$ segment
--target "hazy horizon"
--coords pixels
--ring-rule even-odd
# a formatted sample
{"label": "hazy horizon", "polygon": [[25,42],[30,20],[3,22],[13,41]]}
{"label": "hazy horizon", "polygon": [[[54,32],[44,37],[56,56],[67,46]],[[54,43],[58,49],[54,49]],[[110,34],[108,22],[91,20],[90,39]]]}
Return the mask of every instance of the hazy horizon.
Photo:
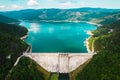
{"label": "hazy horizon", "polygon": [[[111,9],[113,8],[106,8],[94,7],[79,7],[77,8],[40,8],[36,9],[32,8],[21,9],[17,10],[0,10],[1,12],[14,11],[29,10],[38,10],[42,9],[40,10],[45,9],[60,9],[64,10],[71,9],[75,9],[88,8],[94,8],[98,9],[96,8],[103,9]],[[120,8],[116,8],[116,9],[112,9],[114,10],[120,9]]]}
{"label": "hazy horizon", "polygon": [[120,9],[120,4],[119,6],[120,1],[116,0],[107,0],[103,1],[97,0],[79,0],[81,1],[75,0],[0,0],[0,11],[10,11],[17,10],[32,9],[49,9],[53,8],[58,9],[64,9],[79,8],[87,7],[96,8],[100,8],[115,9]]}

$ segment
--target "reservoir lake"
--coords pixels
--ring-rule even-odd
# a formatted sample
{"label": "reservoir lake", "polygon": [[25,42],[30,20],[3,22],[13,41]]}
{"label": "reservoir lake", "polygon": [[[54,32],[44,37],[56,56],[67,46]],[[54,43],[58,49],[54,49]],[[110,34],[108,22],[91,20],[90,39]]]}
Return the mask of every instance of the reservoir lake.
{"label": "reservoir lake", "polygon": [[26,27],[29,31],[28,36],[25,40],[25,42],[26,42],[32,45],[32,52],[37,53],[87,53],[87,51],[84,41],[85,43],[85,41],[90,35],[87,34],[86,31],[94,30],[97,29],[97,26],[83,22],[43,22],[33,23],[24,21],[19,25],[22,25]]}

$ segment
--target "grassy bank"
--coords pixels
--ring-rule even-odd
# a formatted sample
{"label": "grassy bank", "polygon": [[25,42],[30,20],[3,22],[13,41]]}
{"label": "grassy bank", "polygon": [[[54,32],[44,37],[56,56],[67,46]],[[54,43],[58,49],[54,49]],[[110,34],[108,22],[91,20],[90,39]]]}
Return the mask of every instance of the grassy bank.
{"label": "grassy bank", "polygon": [[88,39],[88,47],[91,52],[92,50],[92,46],[94,39],[95,38],[91,37]]}
{"label": "grassy bank", "polygon": [[51,73],[50,80],[58,80],[58,74],[56,73]]}

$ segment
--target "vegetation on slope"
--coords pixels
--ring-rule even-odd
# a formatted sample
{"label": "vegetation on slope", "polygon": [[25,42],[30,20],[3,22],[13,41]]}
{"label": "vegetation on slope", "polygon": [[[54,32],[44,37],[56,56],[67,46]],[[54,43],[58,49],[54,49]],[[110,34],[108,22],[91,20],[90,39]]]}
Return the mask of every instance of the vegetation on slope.
{"label": "vegetation on slope", "polygon": [[[120,70],[119,69],[120,65],[119,67],[119,62],[120,60],[117,59],[119,59],[118,55],[119,57],[119,53],[115,53],[114,55],[111,51],[103,51],[105,52],[100,52],[99,55],[95,56],[89,64],[84,68],[82,72],[77,75],[75,80],[120,80],[120,74],[119,76],[120,72],[119,72]],[[109,55],[111,56],[106,56]]]}
{"label": "vegetation on slope", "polygon": [[59,74],[57,73],[51,73],[50,78],[50,80],[58,80],[58,78]]}
{"label": "vegetation on slope", "polygon": [[0,22],[0,80],[6,80],[4,79],[9,80],[48,80],[50,73],[49,73],[43,69],[37,64],[32,60],[28,58],[24,57],[21,59],[20,60],[19,64],[17,66],[13,67],[14,64],[18,57],[22,55],[23,53],[24,52],[25,52],[28,47],[28,46],[24,41],[20,40],[20,37],[25,36],[28,31],[27,29],[21,26],[9,24],[3,23]]}
{"label": "vegetation on slope", "polygon": [[21,21],[19,21],[15,19],[10,18],[3,15],[0,15],[0,22],[5,23],[9,23],[16,24],[20,22]]}
{"label": "vegetation on slope", "polygon": [[88,40],[89,43],[88,44],[90,51],[92,51],[92,46],[94,39],[93,37],[90,37]]}
{"label": "vegetation on slope", "polygon": [[49,79],[50,73],[45,70],[34,61],[27,57],[22,57],[19,62],[12,70],[12,71],[9,75],[7,79],[8,80],[49,80],[48,77]]}
{"label": "vegetation on slope", "polygon": [[11,24],[1,23],[0,21],[0,32],[9,34],[10,35],[19,37],[19,38],[27,34],[28,30],[24,27],[22,26]]}
{"label": "vegetation on slope", "polygon": [[27,30],[25,28],[21,28],[14,25],[14,26],[9,24],[9,25],[4,23],[0,23],[0,80],[5,80],[5,78],[13,66],[17,58],[21,55],[22,55],[23,52],[27,49],[28,45],[26,43],[19,39],[21,36],[25,35]]}
{"label": "vegetation on slope", "polygon": [[75,76],[75,80],[120,80],[120,28],[119,24],[120,26],[120,21],[116,21],[118,22],[115,22],[111,24],[103,26],[99,28],[94,32],[92,32],[96,35],[93,36],[95,41],[94,44],[95,51],[97,51],[97,53],[93,58],[83,69],[83,70],[76,74],[73,74],[77,76]]}

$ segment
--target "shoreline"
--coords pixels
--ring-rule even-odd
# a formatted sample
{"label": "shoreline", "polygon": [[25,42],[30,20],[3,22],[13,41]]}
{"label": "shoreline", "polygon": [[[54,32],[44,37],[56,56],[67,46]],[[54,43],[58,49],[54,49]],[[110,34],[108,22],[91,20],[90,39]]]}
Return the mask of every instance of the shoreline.
{"label": "shoreline", "polygon": [[[93,49],[94,50],[92,47],[92,52],[89,48],[89,41],[88,40],[92,37],[90,36],[95,35],[90,32],[92,31],[86,31],[86,34],[90,35],[84,42],[85,45],[87,49],[88,54],[89,53],[93,53]],[[28,36],[28,31],[27,34],[20,38],[22,40],[25,42],[24,39],[26,39]],[[32,49],[32,46],[28,43],[26,41],[27,44],[31,46]],[[31,50],[30,48],[30,52],[33,52]]]}
{"label": "shoreline", "polygon": [[88,21],[88,23],[86,20],[86,24],[87,23],[98,26],[99,27],[103,25],[92,22]]}
{"label": "shoreline", "polygon": [[[87,40],[84,41],[84,45],[86,46],[88,54],[89,53],[93,53],[93,49],[94,50],[92,47],[92,52],[89,48],[89,40],[91,37],[92,36],[95,34],[91,33],[91,30],[87,30],[89,31],[85,31],[87,35],[88,33],[89,37],[85,39]],[[53,21],[55,20],[51,21],[46,20],[44,21],[37,21],[38,22],[75,22],[76,23],[83,22],[94,25],[98,26],[98,27],[102,25],[100,24],[95,23],[84,21]],[[22,40],[26,39],[28,36],[28,34],[29,30],[26,35],[20,38]],[[32,46],[28,43],[26,41],[27,44],[31,46],[32,49]],[[31,22],[31,21],[27,21],[29,22]],[[35,21],[33,21],[33,22],[37,22]],[[26,21],[28,20],[24,20]]]}
{"label": "shoreline", "polygon": [[32,20],[34,21],[27,20],[23,20],[25,21],[33,23],[46,22],[72,22],[76,23],[83,22],[90,24],[95,25],[99,27],[103,25],[95,23],[94,22],[86,21],[82,21],[74,20],[76,21],[63,20],[38,20],[40,21]]}
{"label": "shoreline", "polygon": [[[26,33],[27,34],[19,38],[22,40],[26,39],[28,37],[28,33],[29,31]],[[27,30],[28,30],[28,29],[27,28]]]}
{"label": "shoreline", "polygon": [[93,34],[92,35],[91,31],[86,31],[86,34],[90,35],[84,42],[87,49],[88,53],[93,53],[89,48],[89,40]]}

